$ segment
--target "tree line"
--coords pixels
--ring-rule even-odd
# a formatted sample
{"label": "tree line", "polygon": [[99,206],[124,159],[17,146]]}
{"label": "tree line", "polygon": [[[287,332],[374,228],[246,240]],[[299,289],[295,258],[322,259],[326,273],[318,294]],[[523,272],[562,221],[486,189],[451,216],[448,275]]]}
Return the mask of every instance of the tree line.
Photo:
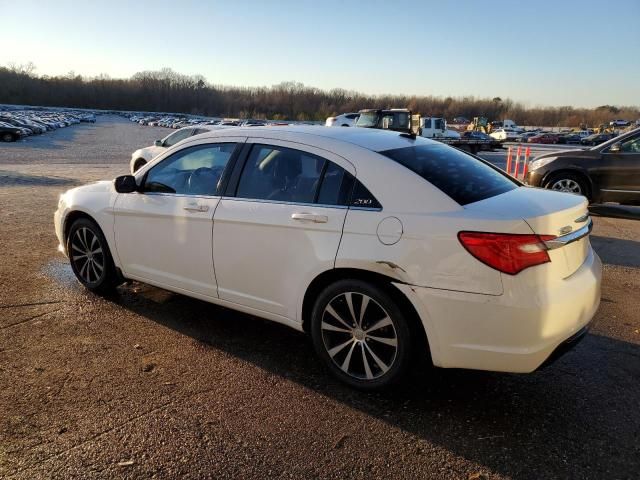
{"label": "tree line", "polygon": [[0,67],[0,103],[112,110],[183,113],[209,116],[323,121],[329,116],[347,112],[354,112],[364,108],[407,108],[427,116],[443,117],[449,120],[461,116],[470,119],[481,115],[491,120],[511,119],[520,125],[563,126],[597,126],[619,118],[630,120],[640,119],[640,109],[636,107],[622,107],[606,105],[595,108],[575,108],[570,106],[529,108],[510,99],[495,98],[418,96],[412,95],[369,95],[354,91],[339,89],[324,90],[294,82],[285,82],[269,87],[241,87],[210,84],[202,75],[184,75],[167,68],[157,71],[141,71],[126,79],[115,79],[104,75],[88,78],[71,72],[64,76],[36,75],[34,64]]}

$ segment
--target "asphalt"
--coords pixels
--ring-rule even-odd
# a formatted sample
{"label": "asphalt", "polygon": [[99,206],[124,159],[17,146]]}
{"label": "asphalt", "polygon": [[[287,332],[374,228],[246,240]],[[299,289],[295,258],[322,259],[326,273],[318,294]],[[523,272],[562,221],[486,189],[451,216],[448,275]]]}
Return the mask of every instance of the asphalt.
{"label": "asphalt", "polygon": [[99,118],[97,125],[78,125],[13,144],[0,144],[0,437],[0,478],[51,478],[495,478],[639,478],[640,467],[640,319],[638,297],[640,290],[640,221],[615,217],[629,209],[607,204],[594,219],[593,244],[604,263],[602,303],[587,337],[572,351],[542,371],[526,375],[418,368],[393,392],[366,395],[339,384],[318,364],[307,337],[281,326],[138,283],[124,286],[111,298],[98,297],[80,288],[63,257],[57,253],[52,218],[59,194],[70,186],[127,172],[131,152],[168,132],[163,129],[137,126],[115,117]]}

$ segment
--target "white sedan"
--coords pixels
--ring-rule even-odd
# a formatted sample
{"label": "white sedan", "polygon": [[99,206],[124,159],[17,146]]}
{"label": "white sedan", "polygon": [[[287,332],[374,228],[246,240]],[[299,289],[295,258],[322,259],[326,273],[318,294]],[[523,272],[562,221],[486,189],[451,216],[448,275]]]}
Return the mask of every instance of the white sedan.
{"label": "white sedan", "polygon": [[326,119],[325,126],[332,127],[353,127],[360,115],[359,113],[346,113],[333,117],[329,117]]}
{"label": "white sedan", "polygon": [[182,128],[176,131],[171,133],[162,139],[155,141],[154,145],[139,149],[133,152],[130,162],[130,169],[131,173],[135,173],[139,169],[168,148],[189,137],[210,131],[222,127],[207,125],[196,125]]}
{"label": "white sedan", "polygon": [[495,131],[490,134],[491,137],[497,140],[502,142],[507,141],[517,141],[519,134],[516,130],[506,128],[502,128]]}
{"label": "white sedan", "polygon": [[427,355],[435,366],[529,373],[582,337],[600,302],[601,264],[588,239],[591,226],[585,197],[524,186],[493,166],[441,143],[401,133],[364,129],[324,129],[316,127],[253,127],[213,131],[180,142],[131,175],[72,189],[61,196],[55,216],[56,234],[78,280],[90,290],[104,293],[129,278],[278,322],[310,335],[319,357],[339,379],[365,390],[385,387],[398,380],[416,358],[413,354]]}

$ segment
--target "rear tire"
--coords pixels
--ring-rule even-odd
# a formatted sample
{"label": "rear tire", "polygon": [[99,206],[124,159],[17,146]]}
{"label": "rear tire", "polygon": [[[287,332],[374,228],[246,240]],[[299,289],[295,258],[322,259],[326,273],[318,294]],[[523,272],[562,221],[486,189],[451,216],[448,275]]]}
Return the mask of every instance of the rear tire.
{"label": "rear tire", "polygon": [[312,311],[310,328],[312,340],[317,354],[329,369],[338,379],[354,388],[370,391],[383,389],[399,382],[409,368],[411,362],[413,345],[409,324],[405,316],[394,300],[381,288],[376,285],[355,279],[346,279],[335,282],[324,289],[317,298]]}
{"label": "rear tire", "polygon": [[67,252],[72,269],[79,282],[86,288],[98,294],[111,293],[120,282],[106,239],[98,225],[87,218],[81,218],[72,223],[66,242]]}

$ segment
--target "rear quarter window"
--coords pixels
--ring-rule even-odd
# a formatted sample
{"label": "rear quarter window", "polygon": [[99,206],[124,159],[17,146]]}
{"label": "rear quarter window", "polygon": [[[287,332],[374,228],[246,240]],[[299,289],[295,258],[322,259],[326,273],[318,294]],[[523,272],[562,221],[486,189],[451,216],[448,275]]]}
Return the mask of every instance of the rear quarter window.
{"label": "rear quarter window", "polygon": [[519,186],[506,175],[470,155],[451,147],[437,144],[428,144],[383,151],[379,153],[401,164],[426,180],[461,205],[465,205],[489,198],[515,189]]}

